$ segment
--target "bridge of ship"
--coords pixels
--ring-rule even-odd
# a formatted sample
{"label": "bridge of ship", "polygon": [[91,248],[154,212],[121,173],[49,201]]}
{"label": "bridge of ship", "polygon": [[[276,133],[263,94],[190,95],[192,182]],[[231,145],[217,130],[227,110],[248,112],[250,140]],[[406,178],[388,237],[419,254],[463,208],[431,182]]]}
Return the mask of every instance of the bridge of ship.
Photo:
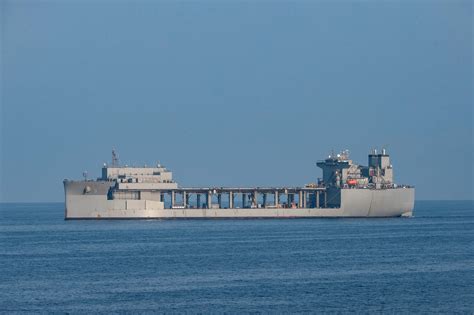
{"label": "bridge of ship", "polygon": [[192,188],[184,188],[164,189],[158,190],[161,195],[160,200],[164,202],[167,207],[176,208],[276,208],[327,208],[327,190],[323,187],[282,187],[278,188],[272,187],[237,188],[227,187],[206,187]]}

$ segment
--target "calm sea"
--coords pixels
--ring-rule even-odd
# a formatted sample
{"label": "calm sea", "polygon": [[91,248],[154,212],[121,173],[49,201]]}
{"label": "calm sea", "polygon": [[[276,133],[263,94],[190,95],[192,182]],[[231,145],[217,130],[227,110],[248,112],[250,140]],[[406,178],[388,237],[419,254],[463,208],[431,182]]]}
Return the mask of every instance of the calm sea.
{"label": "calm sea", "polygon": [[319,312],[450,313],[474,313],[474,207],[472,201],[421,201],[416,203],[415,218],[366,219],[194,220],[172,221],[63,221],[63,204],[0,204],[0,311],[5,313],[18,312],[58,312],[81,313],[100,312],[243,313]]}

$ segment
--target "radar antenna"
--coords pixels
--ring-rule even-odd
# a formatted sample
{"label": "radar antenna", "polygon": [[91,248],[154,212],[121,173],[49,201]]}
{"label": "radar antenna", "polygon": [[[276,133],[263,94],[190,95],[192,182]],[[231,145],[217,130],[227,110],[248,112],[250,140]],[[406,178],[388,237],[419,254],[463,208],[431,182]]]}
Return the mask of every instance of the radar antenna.
{"label": "radar antenna", "polygon": [[112,167],[116,167],[119,166],[119,160],[118,155],[115,150],[116,149],[112,149]]}

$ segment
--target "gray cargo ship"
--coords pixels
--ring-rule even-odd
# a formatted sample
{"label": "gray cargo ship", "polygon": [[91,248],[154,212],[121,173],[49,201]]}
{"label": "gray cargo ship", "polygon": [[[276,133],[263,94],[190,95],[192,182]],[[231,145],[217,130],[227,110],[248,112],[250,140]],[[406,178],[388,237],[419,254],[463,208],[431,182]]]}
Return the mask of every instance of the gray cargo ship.
{"label": "gray cargo ship", "polygon": [[398,185],[393,182],[393,170],[389,156],[384,148],[379,153],[374,148],[368,156],[368,166],[363,166],[353,163],[347,150],[337,154],[332,154],[326,159],[316,163],[323,170],[323,177],[316,182],[300,187],[181,187],[172,179],[172,172],[159,164],[154,167],[138,167],[120,166],[115,151],[112,152],[112,164],[102,167],[102,176],[96,180],[88,180],[85,175],[83,180],[64,180],[65,196],[65,219],[137,219],[220,218],[298,218],[321,217],[387,217],[412,216],[414,204],[414,188],[406,185]]}

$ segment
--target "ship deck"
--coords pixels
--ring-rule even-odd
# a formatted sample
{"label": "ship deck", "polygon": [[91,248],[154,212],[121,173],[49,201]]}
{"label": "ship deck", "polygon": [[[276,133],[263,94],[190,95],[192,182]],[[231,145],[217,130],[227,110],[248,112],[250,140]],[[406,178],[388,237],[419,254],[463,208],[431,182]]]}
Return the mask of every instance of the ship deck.
{"label": "ship deck", "polygon": [[327,201],[327,193],[325,187],[179,187],[181,188],[159,190],[162,195],[161,201],[167,201],[170,208],[232,208],[238,205],[243,208],[256,207],[290,207],[305,208],[309,206],[316,208],[322,207],[326,207]]}

